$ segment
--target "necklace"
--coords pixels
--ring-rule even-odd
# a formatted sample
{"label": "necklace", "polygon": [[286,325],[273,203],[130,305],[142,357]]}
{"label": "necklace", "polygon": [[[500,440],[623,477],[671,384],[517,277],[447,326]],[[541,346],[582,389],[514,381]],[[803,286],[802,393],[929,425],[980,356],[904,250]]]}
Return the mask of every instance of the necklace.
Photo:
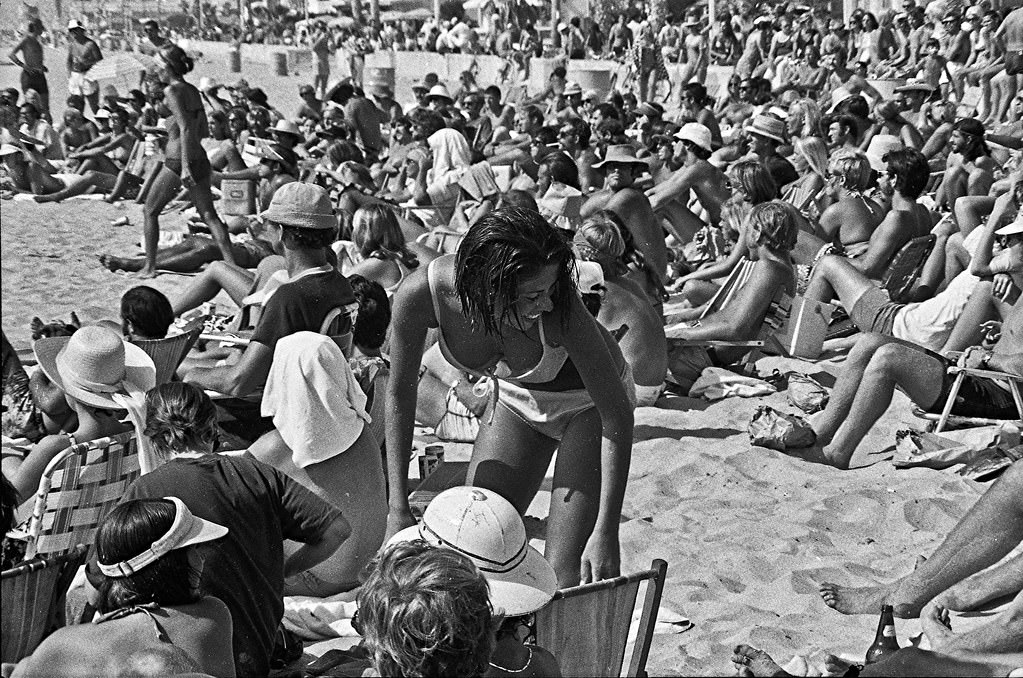
{"label": "necklace", "polygon": [[532,646],[526,645],[526,648],[528,652],[527,660],[521,668],[517,669],[510,669],[496,664],[492,662],[488,662],[491,667],[510,673],[520,673],[526,670],[530,665],[533,654]]}

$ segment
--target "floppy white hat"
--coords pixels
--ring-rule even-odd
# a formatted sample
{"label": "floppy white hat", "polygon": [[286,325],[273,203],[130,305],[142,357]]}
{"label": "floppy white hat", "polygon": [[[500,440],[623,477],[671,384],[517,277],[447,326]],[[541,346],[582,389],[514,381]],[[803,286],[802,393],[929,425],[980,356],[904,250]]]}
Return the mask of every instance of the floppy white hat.
{"label": "floppy white hat", "polygon": [[98,563],[100,571],[106,576],[115,578],[131,576],[147,566],[155,562],[171,551],[221,538],[229,532],[227,527],[194,516],[183,502],[178,497],[163,497],[174,504],[176,512],[172,524],[165,534],[158,538],[148,549],[126,561],[104,564],[101,557]]}
{"label": "floppy white hat", "polygon": [[691,122],[685,124],[674,136],[677,140],[688,141],[709,152],[712,151],[712,135],[710,130],[704,125],[699,123]]}
{"label": "floppy white hat", "polygon": [[443,84],[435,84],[429,91],[426,98],[428,99],[439,98],[445,99],[449,102],[454,102],[448,91],[447,87]]}
{"label": "floppy white hat", "polygon": [[272,132],[294,135],[302,138],[302,134],[297,124],[290,120],[282,119],[277,121]]}
{"label": "floppy white hat", "polygon": [[884,172],[886,169],[886,163],[882,160],[888,152],[905,148],[904,144],[899,137],[892,135],[875,135],[871,140],[865,153],[872,169],[878,172]]}
{"label": "floppy white hat", "polygon": [[115,398],[116,394],[127,395],[148,391],[155,386],[156,371],[153,361],[141,348],[126,342],[115,331],[99,326],[88,326],[77,330],[72,336],[41,338],[35,342],[33,349],[39,365],[47,377],[68,395],[90,406],[117,409],[125,408]]}
{"label": "floppy white hat", "polygon": [[996,230],[996,235],[1013,235],[1023,233],[1023,216],[1018,216],[1015,221],[1007,225]]}
{"label": "floppy white hat", "polygon": [[608,164],[614,163],[636,165],[645,168],[649,167],[647,162],[637,158],[635,154],[635,148],[629,144],[608,145],[603,161],[591,165],[595,169],[599,169]]}
{"label": "floppy white hat", "polygon": [[513,505],[495,492],[485,488],[461,486],[444,490],[429,504],[419,525],[407,528],[394,535],[387,545],[421,539],[433,545],[448,548],[467,556],[485,576],[489,584],[491,601],[496,610],[507,616],[519,616],[538,611],[551,600],[557,588],[557,579],[552,567],[537,550],[528,545],[523,521]]}

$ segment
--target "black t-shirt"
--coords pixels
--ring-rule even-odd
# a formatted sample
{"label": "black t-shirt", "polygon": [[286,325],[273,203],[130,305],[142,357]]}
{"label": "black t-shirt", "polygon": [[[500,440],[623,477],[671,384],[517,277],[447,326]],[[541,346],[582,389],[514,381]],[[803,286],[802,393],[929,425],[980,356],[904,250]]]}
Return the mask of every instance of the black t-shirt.
{"label": "black t-shirt", "polygon": [[230,531],[224,538],[205,545],[208,555],[203,569],[202,584],[205,593],[223,601],[230,610],[233,621],[233,643],[237,676],[267,676],[275,634],[283,615],[284,558],[283,539],[289,539],[303,543],[316,540],[340,514],[337,509],[275,468],[250,458],[210,454],[197,458],[174,459],[138,479],[126,492],[124,499],[179,497],[194,515],[227,527]]}
{"label": "black t-shirt", "polygon": [[356,299],[347,278],[332,268],[329,272],[320,272],[304,275],[280,287],[265,304],[251,340],[263,344],[273,350],[279,339],[300,331],[319,332],[324,319],[331,310],[351,303]]}
{"label": "black t-shirt", "polygon": [[767,169],[778,188],[779,196],[782,187],[798,179],[799,176],[794,167],[788,160],[778,155],[773,155],[762,161],[763,166]]}

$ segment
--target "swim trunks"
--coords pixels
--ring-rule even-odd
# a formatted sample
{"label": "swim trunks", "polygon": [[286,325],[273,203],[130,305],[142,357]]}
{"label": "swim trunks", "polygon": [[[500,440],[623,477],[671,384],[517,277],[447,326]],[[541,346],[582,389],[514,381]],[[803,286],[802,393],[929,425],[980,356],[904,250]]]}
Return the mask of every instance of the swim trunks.
{"label": "swim trunks", "polygon": [[[204,181],[208,182],[212,174],[212,170],[209,160],[204,153],[202,157],[194,159],[189,162],[190,173],[193,179],[198,183]],[[166,158],[164,161],[164,166],[179,176],[181,175],[183,168],[181,158]]]}
{"label": "swim trunks", "polygon": [[903,308],[904,304],[892,302],[887,292],[880,288],[871,286],[855,303],[850,312],[850,317],[854,324],[863,332],[873,332],[893,336],[893,327],[896,314]]}

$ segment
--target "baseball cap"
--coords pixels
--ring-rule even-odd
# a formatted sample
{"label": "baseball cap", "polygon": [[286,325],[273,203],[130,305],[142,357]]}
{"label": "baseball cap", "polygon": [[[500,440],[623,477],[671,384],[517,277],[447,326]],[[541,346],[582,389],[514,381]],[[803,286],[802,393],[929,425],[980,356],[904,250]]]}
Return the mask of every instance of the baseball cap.
{"label": "baseball cap", "polygon": [[420,524],[404,529],[393,536],[388,545],[421,539],[433,545],[457,551],[471,559],[488,581],[491,601],[495,609],[507,616],[520,616],[540,610],[552,599],[557,587],[557,579],[553,568],[538,551],[529,545],[522,519],[512,504],[494,491],[478,487],[460,486],[443,491],[427,506]]}
{"label": "baseball cap", "polygon": [[276,191],[267,210],[263,211],[260,216],[268,220],[287,226],[323,230],[337,228],[337,222],[329,195],[326,190],[316,184],[292,182],[283,186]]}
{"label": "baseball cap", "polygon": [[185,504],[178,497],[163,497],[175,506],[175,517],[172,524],[165,534],[158,538],[148,549],[126,561],[105,564],[101,554],[98,560],[99,569],[105,576],[117,578],[132,576],[140,570],[155,562],[171,551],[221,538],[229,532],[227,527],[194,516]]}

